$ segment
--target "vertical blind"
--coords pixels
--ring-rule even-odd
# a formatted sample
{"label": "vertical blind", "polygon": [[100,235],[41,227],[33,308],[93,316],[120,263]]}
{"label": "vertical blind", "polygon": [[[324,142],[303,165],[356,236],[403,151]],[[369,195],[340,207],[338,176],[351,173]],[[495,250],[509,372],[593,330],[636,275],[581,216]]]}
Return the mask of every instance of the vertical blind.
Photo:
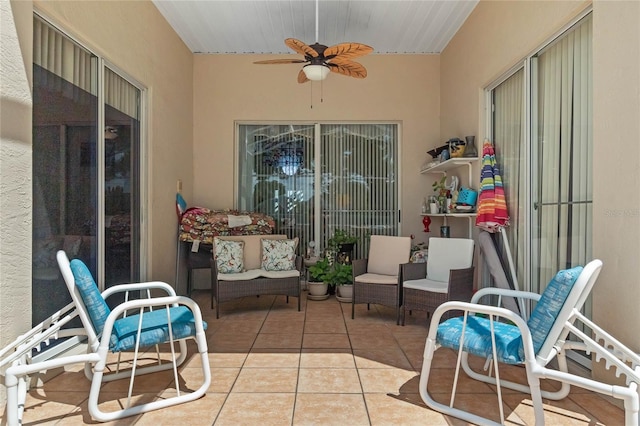
{"label": "vertical blind", "polygon": [[525,159],[524,152],[524,70],[520,69],[493,90],[494,115],[493,120],[493,135],[497,160],[501,166],[505,194],[510,220],[510,225],[507,229],[508,241],[515,267],[517,276],[522,277],[524,273],[525,247],[525,215],[522,210],[524,206],[526,180],[524,163]]}
{"label": "vertical blind", "polygon": [[398,235],[397,124],[322,124],[318,126],[310,125],[239,125],[238,208],[245,210],[253,210],[274,216],[277,232],[300,238],[299,254],[305,254],[308,242],[315,241],[317,251],[326,248],[328,239],[339,229],[355,234],[359,239],[354,256],[364,256],[368,250],[368,236],[372,234]]}
{"label": "vertical blind", "polygon": [[592,19],[590,15],[577,25],[571,31],[539,54],[533,63],[537,68],[537,112],[538,122],[533,124],[537,130],[536,146],[539,166],[534,197],[534,205],[537,222],[538,256],[540,264],[538,282],[539,291],[543,291],[555,271],[584,263],[591,258],[592,214],[592,56]]}

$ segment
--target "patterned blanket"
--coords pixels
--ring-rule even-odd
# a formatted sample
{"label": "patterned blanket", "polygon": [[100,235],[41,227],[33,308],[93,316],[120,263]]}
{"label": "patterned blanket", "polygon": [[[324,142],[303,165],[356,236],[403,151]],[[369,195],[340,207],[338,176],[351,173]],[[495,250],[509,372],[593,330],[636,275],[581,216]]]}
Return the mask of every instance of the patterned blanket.
{"label": "patterned blanket", "polygon": [[[262,234],[271,234],[275,226],[275,222],[273,218],[262,213],[233,210],[212,210],[201,207],[194,207],[186,210],[181,217],[180,230],[180,241],[191,242],[198,240],[204,244],[213,244],[213,236],[257,235]],[[233,226],[240,224],[242,226]],[[231,227],[229,223],[231,220]]]}

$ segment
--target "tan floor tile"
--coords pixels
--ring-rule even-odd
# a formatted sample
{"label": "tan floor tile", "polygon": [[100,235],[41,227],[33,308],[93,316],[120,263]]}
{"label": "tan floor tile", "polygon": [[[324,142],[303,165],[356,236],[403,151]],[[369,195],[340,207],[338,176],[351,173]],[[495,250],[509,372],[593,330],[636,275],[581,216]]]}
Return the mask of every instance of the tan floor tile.
{"label": "tan floor tile", "polygon": [[365,398],[371,422],[371,425],[399,425],[408,426],[413,425],[420,426],[424,425],[437,426],[441,425],[446,426],[450,424],[443,415],[426,407],[418,394],[389,395],[385,394],[365,394]]}
{"label": "tan floor tile", "polygon": [[355,368],[355,364],[353,355],[349,349],[303,349],[301,355],[300,364],[300,368]]}
{"label": "tan floor tile", "polygon": [[[498,406],[498,400],[496,394],[489,394],[480,396],[472,394],[466,394],[458,393],[455,398],[454,407],[466,412],[478,415],[489,419],[495,422],[500,422],[500,414]],[[504,410],[505,420],[508,425],[526,425],[528,424],[518,417],[517,413],[512,411],[506,404]],[[437,393],[432,395],[433,399],[437,402],[445,405],[449,405],[450,399],[450,394],[441,394]],[[459,424],[468,424],[462,421],[454,417],[447,415],[446,419],[452,419]]]}
{"label": "tan floor tile", "polygon": [[[399,393],[404,386],[407,392],[406,386],[411,380],[417,377],[416,372],[393,368],[386,369],[358,369],[364,393]],[[418,392],[417,386],[415,386],[414,393]]]}
{"label": "tan floor tile", "polygon": [[215,334],[207,339],[208,347],[210,352],[248,352],[254,343],[257,337],[257,334],[239,334],[222,333],[218,334]]}
{"label": "tan floor tile", "polygon": [[310,320],[305,322],[304,327],[304,333],[328,333],[332,334],[345,333],[347,332],[344,322],[340,321],[338,317],[338,319],[334,321],[320,320]]}
{"label": "tan floor tile", "polygon": [[270,348],[279,349],[290,348],[300,349],[302,345],[302,331],[297,333],[283,334],[259,334],[253,346],[254,349]]}
{"label": "tan floor tile", "polygon": [[299,350],[278,349],[254,349],[248,356],[244,365],[247,368],[274,368],[278,367],[283,368],[297,368],[300,364],[300,354]]}
{"label": "tan floor tile", "polygon": [[304,321],[293,321],[285,319],[281,320],[273,320],[267,319],[264,323],[260,332],[262,334],[268,333],[283,334],[296,334],[294,335],[302,334],[304,326]]}
{"label": "tan floor tile", "polygon": [[244,425],[251,426],[255,425],[270,426],[290,425],[292,422],[295,397],[295,393],[231,393],[228,397],[219,414],[215,422],[216,426],[228,426]]}
{"label": "tan floor tile", "polygon": [[226,393],[230,392],[240,372],[240,368],[211,368],[211,377],[212,375],[211,385],[208,392],[222,393]]}
{"label": "tan floor tile", "polygon": [[181,424],[184,425],[211,425],[213,424],[225,401],[227,395],[218,393],[208,393],[197,400],[146,413],[135,422],[136,426],[173,426]]}
{"label": "tan floor tile", "polygon": [[[615,424],[624,424],[624,418],[615,421],[603,423],[591,415],[577,404],[568,398],[558,401],[553,401],[543,400],[544,416],[545,424],[564,426],[567,425],[592,425]],[[511,411],[524,421],[526,425],[531,425],[535,424],[534,408],[530,396],[526,395],[509,394],[502,397],[507,405],[506,411]]]}
{"label": "tan floor tile", "polygon": [[298,393],[362,393],[362,390],[356,369],[339,369],[300,369],[298,383]]}
{"label": "tan floor tile", "polygon": [[[208,354],[209,364],[210,368],[233,367],[241,368],[247,357],[246,352],[225,353],[225,352],[220,353],[214,352],[216,353],[209,352]],[[201,360],[200,356],[194,356],[185,362],[182,368],[193,368],[201,366]]]}
{"label": "tan floor tile", "polygon": [[[573,394],[570,394],[569,398],[574,402],[581,406],[588,414],[591,417],[597,419],[604,424],[611,425],[624,423],[624,411],[615,405],[607,401],[599,395],[594,393],[577,393]],[[551,403],[555,405],[555,401]]]}
{"label": "tan floor tile", "polygon": [[375,322],[365,322],[358,320],[360,319],[352,320],[349,318],[346,322],[346,326],[349,334],[381,335],[391,334],[390,326],[387,325],[387,324]]}
{"label": "tan floor tile", "polygon": [[226,321],[223,327],[219,328],[214,335],[219,336],[231,334],[256,334],[260,331],[264,321],[263,319],[257,319],[255,320],[231,321]]}
{"label": "tan floor tile", "polygon": [[[450,393],[453,387],[454,369],[430,369],[429,377],[428,391],[435,393]],[[462,372],[458,376],[457,393],[478,393],[482,394],[493,393],[492,389],[487,384],[471,379]]]}
{"label": "tan floor tile", "polygon": [[299,393],[296,398],[296,406],[293,421],[293,425],[334,425],[338,426],[347,425],[370,425],[362,394],[303,394]]}
{"label": "tan floor tile", "polygon": [[[166,370],[157,373],[142,375],[135,378],[133,388],[134,392],[161,392],[173,383],[173,370]],[[114,381],[103,384],[102,389],[106,392],[122,392],[127,393],[130,385],[130,381],[128,378]]]}
{"label": "tan floor tile", "polygon": [[350,334],[349,336],[353,349],[381,349],[398,346],[395,338],[390,333],[384,334],[378,334],[368,333],[366,334]]}
{"label": "tan floor tile", "polygon": [[[27,394],[23,417],[23,425],[42,423],[40,424],[53,423],[61,419],[68,414],[79,411],[78,407],[88,398],[88,392],[83,391],[73,392],[68,389],[63,391],[45,391],[42,389],[35,389]],[[3,418],[6,414],[6,410],[2,410]],[[83,415],[79,412],[78,416]]]}
{"label": "tan floor tile", "polygon": [[[89,412],[87,399],[74,412],[65,417],[57,424],[62,425],[94,424],[121,425],[131,425],[136,423],[140,416],[130,416],[122,419],[104,423],[93,420]],[[98,408],[102,413],[112,413],[120,410],[127,404],[127,399],[120,394],[114,394],[107,392],[102,392],[99,397]],[[152,401],[157,397],[158,393],[148,393],[143,395],[132,396],[131,406],[147,403]]]}
{"label": "tan floor tile", "polygon": [[232,393],[248,393],[273,392],[277,393],[296,392],[298,373],[297,368],[243,368],[240,373],[232,389]]}
{"label": "tan floor tile", "polygon": [[354,355],[357,367],[360,369],[365,368],[399,368],[407,370],[411,370],[412,366],[402,350],[394,346],[384,349],[354,349]]}
{"label": "tan floor tile", "polygon": [[345,334],[305,334],[303,338],[302,347],[306,349],[315,348],[322,348],[345,349],[351,349],[351,345],[349,341],[349,337]]}

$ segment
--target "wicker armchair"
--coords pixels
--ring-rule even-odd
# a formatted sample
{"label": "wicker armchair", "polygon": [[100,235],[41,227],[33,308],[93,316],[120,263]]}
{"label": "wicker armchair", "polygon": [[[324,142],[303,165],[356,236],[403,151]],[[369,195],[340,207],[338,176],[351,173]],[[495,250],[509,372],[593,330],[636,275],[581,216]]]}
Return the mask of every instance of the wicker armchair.
{"label": "wicker armchair", "polygon": [[396,311],[396,323],[399,325],[401,297],[399,282],[400,264],[406,263],[409,259],[411,246],[411,239],[407,237],[372,235],[368,258],[364,259],[357,259],[352,262],[353,277],[352,320],[355,316],[355,303],[367,303],[368,307],[371,303],[394,307]]}
{"label": "wicker armchair", "polygon": [[[401,324],[405,324],[406,311],[419,310],[431,313],[442,303],[453,300],[458,301],[468,301],[472,298],[474,274],[473,260],[474,254],[474,240],[458,238],[433,238],[429,239],[428,263],[408,263],[401,265],[401,277],[402,307]],[[449,311],[443,319],[447,319],[453,313]]]}

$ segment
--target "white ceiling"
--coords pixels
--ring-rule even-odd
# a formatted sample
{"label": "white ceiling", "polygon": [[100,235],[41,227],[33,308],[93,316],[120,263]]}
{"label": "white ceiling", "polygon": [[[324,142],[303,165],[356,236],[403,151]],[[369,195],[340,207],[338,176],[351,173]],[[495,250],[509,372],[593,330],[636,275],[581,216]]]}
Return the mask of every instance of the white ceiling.
{"label": "white ceiling", "polygon": [[318,0],[318,40],[316,40],[316,2],[312,0],[152,0],[156,6],[193,53],[233,53],[278,54],[295,53],[284,45],[284,39],[291,37],[310,45],[316,42],[329,46],[343,42],[356,42],[366,44],[374,48],[374,53],[392,53],[425,54],[440,53],[458,30],[477,4],[478,0]]}

